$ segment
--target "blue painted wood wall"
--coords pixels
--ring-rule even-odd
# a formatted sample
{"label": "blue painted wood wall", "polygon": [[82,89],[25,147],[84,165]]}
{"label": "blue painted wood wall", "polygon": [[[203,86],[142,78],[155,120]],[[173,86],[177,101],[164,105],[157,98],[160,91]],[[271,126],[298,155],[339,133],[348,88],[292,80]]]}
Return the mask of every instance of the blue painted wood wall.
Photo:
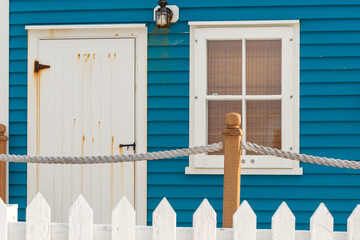
{"label": "blue painted wood wall", "polygon": [[[153,9],[157,4],[156,0],[125,1],[121,0],[50,0],[10,0],[10,154],[26,154],[27,148],[26,136],[27,132],[27,34],[24,25],[74,24],[143,23],[148,23],[148,151],[154,151],[188,146],[189,70],[189,32],[188,21],[270,20],[286,20],[299,19],[301,23],[300,72],[301,85],[300,144],[302,153],[349,159],[360,160],[360,0],[281,0],[261,1],[169,0],[169,4],[177,4],[180,9],[180,20],[168,30],[157,30],[153,22]],[[335,230],[344,230],[347,218],[352,210],[360,201],[360,172],[329,167],[301,164],[304,169],[304,176],[242,176],[241,199],[247,199],[257,213],[260,228],[269,228],[271,217],[282,201],[286,201],[297,217],[297,229],[308,229],[309,218],[320,202],[324,202],[329,208],[335,219]],[[191,223],[193,213],[203,198],[208,198],[218,214],[218,222],[222,220],[222,176],[207,176],[185,175],[184,171],[189,162],[187,158],[156,161],[148,162],[148,223],[151,224],[152,212],[162,198],[166,196],[176,211],[179,225],[188,227]],[[26,202],[26,164],[10,164],[10,203],[19,203],[20,211],[19,219],[24,219]]]}

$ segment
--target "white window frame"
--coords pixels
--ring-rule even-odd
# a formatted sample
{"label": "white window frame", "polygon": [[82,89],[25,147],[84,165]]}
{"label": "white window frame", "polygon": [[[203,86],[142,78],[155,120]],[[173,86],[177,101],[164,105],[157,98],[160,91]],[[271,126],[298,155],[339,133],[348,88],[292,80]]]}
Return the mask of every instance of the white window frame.
{"label": "white window frame", "polygon": [[[207,144],[207,100],[270,100],[273,99],[282,100],[282,149],[289,151],[299,152],[299,21],[295,20],[289,21],[251,21],[229,22],[189,22],[190,28],[190,121],[190,146],[204,145]],[[252,40],[257,39],[282,39],[282,95],[262,96],[253,95],[241,96],[233,95],[211,96],[207,96],[207,80],[206,76],[207,72],[207,49],[206,45],[208,40],[239,40],[242,39]],[[279,158],[270,156],[248,155],[243,155],[242,160],[242,174],[283,175],[301,175],[303,170],[299,166],[299,162]],[[203,154],[190,156],[189,165],[186,169],[186,174],[223,174],[223,168],[224,160],[222,155],[207,155]],[[244,69],[246,62],[244,53],[242,63]],[[245,73],[243,70],[243,86],[246,82]],[[241,128],[246,129],[246,122],[244,121]],[[243,54],[245,50],[245,41],[242,41],[243,45]],[[246,102],[242,101],[244,110]],[[246,134],[242,139],[246,142]],[[245,88],[243,88],[243,95],[245,95]],[[247,116],[242,116],[245,120]]]}

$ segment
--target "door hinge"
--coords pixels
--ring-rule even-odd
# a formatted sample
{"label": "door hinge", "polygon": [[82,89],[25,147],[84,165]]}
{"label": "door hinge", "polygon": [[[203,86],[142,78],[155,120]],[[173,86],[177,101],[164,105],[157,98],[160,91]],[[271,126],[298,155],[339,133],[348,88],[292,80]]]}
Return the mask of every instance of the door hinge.
{"label": "door hinge", "polygon": [[121,148],[124,147],[128,147],[127,148],[128,151],[129,147],[133,147],[133,150],[136,151],[136,143],[135,142],[132,144],[119,144],[120,149]]}
{"label": "door hinge", "polygon": [[50,68],[50,65],[40,64],[39,61],[35,60],[34,65],[34,72],[37,73],[41,70],[44,69]]}

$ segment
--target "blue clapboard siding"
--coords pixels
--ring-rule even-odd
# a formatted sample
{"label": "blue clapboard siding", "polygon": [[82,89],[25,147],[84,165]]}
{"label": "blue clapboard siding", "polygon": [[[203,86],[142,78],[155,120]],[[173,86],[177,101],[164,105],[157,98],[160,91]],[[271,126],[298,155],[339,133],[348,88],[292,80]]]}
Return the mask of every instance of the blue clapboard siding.
{"label": "blue clapboard siding", "polygon": [[[155,151],[188,146],[189,121],[189,30],[188,21],[274,20],[299,19],[301,32],[300,43],[301,94],[300,113],[300,145],[302,153],[348,159],[360,160],[360,2],[356,0],[349,1],[333,0],[277,0],[263,1],[174,0],[168,2],[180,7],[180,20],[169,29],[156,29],[152,20],[154,7],[157,1],[142,0],[136,1],[117,1],[113,0],[93,1],[76,0],[30,1],[10,0],[10,152],[14,154],[26,154],[26,113],[27,34],[24,25],[60,24],[148,23],[148,151]],[[257,214],[260,228],[270,228],[271,217],[282,201],[286,201],[296,216],[298,229],[308,229],[309,218],[320,202],[324,202],[335,217],[335,230],[345,230],[347,218],[352,210],[360,201],[360,175],[358,171],[306,164],[300,164],[304,169],[304,176],[242,176],[241,198],[248,200]],[[178,225],[189,226],[192,220],[192,214],[204,197],[208,199],[218,213],[218,221],[222,221],[222,176],[206,175],[185,175],[184,171],[188,163],[188,158],[178,158],[169,160],[153,161],[148,162],[148,223],[151,224],[152,212],[163,197],[167,197],[177,213]],[[24,219],[26,200],[26,164],[10,164],[10,202],[20,203],[20,219]]]}

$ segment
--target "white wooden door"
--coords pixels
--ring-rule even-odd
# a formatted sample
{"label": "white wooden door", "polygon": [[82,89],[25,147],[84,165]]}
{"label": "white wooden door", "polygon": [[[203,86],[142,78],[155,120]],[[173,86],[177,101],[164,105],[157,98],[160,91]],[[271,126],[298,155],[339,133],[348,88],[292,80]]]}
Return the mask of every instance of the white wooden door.
{"label": "white wooden door", "polygon": [[[39,92],[38,127],[39,140],[37,152],[41,155],[68,156],[75,156],[125,154],[134,152],[132,147],[121,149],[118,144],[131,144],[135,142],[135,40],[130,38],[125,39],[82,39],[40,40],[38,54],[39,63],[51,65],[50,69],[41,70],[38,76],[40,88]],[[134,206],[134,163],[119,163],[117,164],[71,165],[37,165],[36,174],[36,183],[36,187],[44,196],[52,208],[52,221],[68,222],[68,209],[81,192],[94,210],[94,223],[110,223],[110,212],[124,194]]]}

